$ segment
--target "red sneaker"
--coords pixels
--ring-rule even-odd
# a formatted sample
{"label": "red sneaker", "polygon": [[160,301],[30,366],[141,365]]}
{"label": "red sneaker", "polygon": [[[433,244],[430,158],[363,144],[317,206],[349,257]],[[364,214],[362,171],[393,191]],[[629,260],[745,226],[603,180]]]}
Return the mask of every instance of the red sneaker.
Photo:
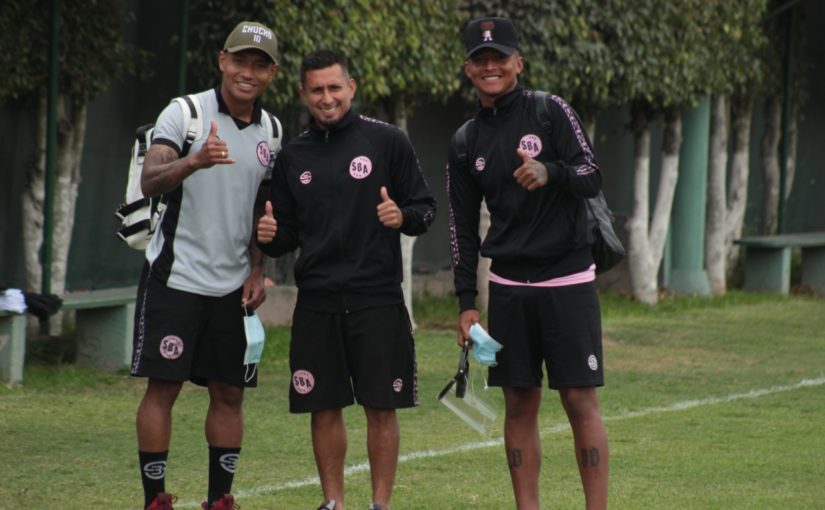
{"label": "red sneaker", "polygon": [[152,502],[145,510],[174,510],[172,505],[177,499],[176,497],[168,493],[158,493],[156,497]]}
{"label": "red sneaker", "polygon": [[225,494],[221,499],[216,502],[210,507],[208,507],[208,503],[204,501],[201,506],[203,510],[233,510],[240,509],[240,506],[235,503],[234,497],[230,494]]}

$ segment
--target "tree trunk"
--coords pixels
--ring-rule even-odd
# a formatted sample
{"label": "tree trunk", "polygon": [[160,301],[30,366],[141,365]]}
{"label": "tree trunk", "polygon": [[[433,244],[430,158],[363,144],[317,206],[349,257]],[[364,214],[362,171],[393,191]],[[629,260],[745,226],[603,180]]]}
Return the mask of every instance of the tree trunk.
{"label": "tree trunk", "polygon": [[789,197],[793,186],[796,166],[797,154],[798,128],[798,105],[793,107],[789,115],[788,136],[788,146],[786,172],[785,185],[785,200]]}
{"label": "tree trunk", "polygon": [[780,166],[778,150],[781,134],[781,102],[779,96],[773,96],[767,99],[765,107],[765,130],[762,140],[761,150],[762,152],[763,196],[762,234],[773,234],[777,232],[778,224],[778,215],[780,172]]}
{"label": "tree trunk", "polygon": [[[411,325],[415,330],[416,324],[414,319],[413,306],[413,289],[412,280],[413,248],[417,238],[401,234],[402,270],[403,274],[402,289],[406,306],[410,320]],[[393,123],[406,134],[408,134],[407,125],[407,118],[405,104],[403,97],[398,97],[392,103]]]}
{"label": "tree trunk", "polygon": [[679,172],[679,154],[682,143],[682,121],[681,112],[675,111],[668,111],[666,115],[664,128],[662,161],[659,182],[650,230],[650,247],[653,258],[655,272],[658,272],[663,256],[669,228],[672,208]]}
{"label": "tree trunk", "polygon": [[635,141],[634,176],[634,198],[632,214],[628,220],[626,226],[628,234],[628,263],[633,296],[641,302],[652,304],[657,303],[657,271],[655,267],[647,233],[649,218],[650,134],[650,130],[646,114],[640,111],[633,111],[633,118]]}
{"label": "tree trunk", "polygon": [[[477,270],[477,287],[478,293],[476,307],[481,314],[487,312],[489,301],[489,279],[491,259],[479,255]],[[479,238],[483,241],[486,236],[490,226],[490,214],[485,201],[483,200],[480,207],[479,232]]]}
{"label": "tree trunk", "polygon": [[731,122],[733,134],[731,153],[731,160],[729,181],[727,193],[727,218],[726,225],[727,229],[725,242],[727,257],[727,276],[730,277],[732,269],[737,265],[741,250],[732,240],[742,238],[743,232],[745,211],[747,202],[749,174],[750,137],[754,105],[752,98],[735,98],[732,102],[731,114],[732,118]]}
{"label": "tree trunk", "polygon": [[[59,296],[65,293],[68,254],[70,248],[80,176],[80,165],[86,127],[86,106],[72,108],[66,105],[67,99],[61,95],[58,99],[57,111],[58,119],[58,141],[54,190],[52,243],[51,292]],[[27,183],[23,198],[23,213],[24,261],[26,273],[26,288],[31,292],[42,292],[42,261],[45,184],[46,152],[46,99],[41,99],[38,108],[38,125],[34,164],[29,168]],[[61,314],[56,314],[50,321],[50,333],[58,333],[62,320]]]}
{"label": "tree trunk", "polygon": [[727,225],[726,184],[728,152],[728,102],[726,96],[717,96],[712,99],[711,112],[710,142],[705,241],[705,261],[711,292],[716,295],[723,295],[726,291],[726,275],[727,247],[726,243]]}

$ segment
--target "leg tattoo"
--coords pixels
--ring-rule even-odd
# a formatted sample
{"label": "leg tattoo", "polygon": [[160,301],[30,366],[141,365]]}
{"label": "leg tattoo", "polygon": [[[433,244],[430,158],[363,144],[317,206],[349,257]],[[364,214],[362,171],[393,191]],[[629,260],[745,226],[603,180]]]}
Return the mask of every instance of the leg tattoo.
{"label": "leg tattoo", "polygon": [[600,454],[598,448],[593,448],[589,449],[583,448],[581,451],[581,462],[583,467],[587,467],[590,466],[595,467],[599,465],[600,461]]}
{"label": "leg tattoo", "polygon": [[510,468],[517,468],[521,466],[523,462],[522,452],[520,449],[514,448],[508,452],[508,463]]}

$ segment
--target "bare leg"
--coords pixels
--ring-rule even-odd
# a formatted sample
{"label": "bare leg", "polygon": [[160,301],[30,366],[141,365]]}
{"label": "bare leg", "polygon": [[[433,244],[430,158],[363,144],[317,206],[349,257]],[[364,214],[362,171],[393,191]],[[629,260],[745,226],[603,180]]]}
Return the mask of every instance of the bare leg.
{"label": "bare leg", "polygon": [[541,464],[541,452],[538,425],[538,415],[541,399],[541,388],[518,388],[504,387],[505,413],[504,434],[505,446],[517,510],[539,510],[539,475]]}
{"label": "bare leg", "polygon": [[368,453],[371,471],[373,502],[379,504],[384,508],[389,507],[397,467],[400,439],[400,434],[398,422],[395,410],[379,409],[364,407],[367,420],[367,441]]}
{"label": "bare leg", "polygon": [[600,412],[595,387],[575,388],[560,391],[561,402],[567,414],[573,432],[576,455],[586,500],[586,510],[602,510],[607,508],[608,476],[608,452],[607,437]]}
{"label": "bare leg", "polygon": [[312,413],[311,424],[313,447],[317,469],[325,499],[328,500],[332,499],[336,501],[336,510],[344,510],[344,463],[347,447],[347,436],[341,408],[316,412]]}
{"label": "bare leg", "polygon": [[227,448],[240,447],[242,443],[243,433],[243,388],[215,381],[209,381],[208,386],[210,399],[205,426],[205,432],[207,443],[211,446]]}
{"label": "bare leg", "polygon": [[137,412],[136,423],[138,450],[145,452],[160,452],[168,450],[171,435],[172,421],[172,408],[181,389],[183,382],[175,382],[152,379],[148,379],[146,391]]}

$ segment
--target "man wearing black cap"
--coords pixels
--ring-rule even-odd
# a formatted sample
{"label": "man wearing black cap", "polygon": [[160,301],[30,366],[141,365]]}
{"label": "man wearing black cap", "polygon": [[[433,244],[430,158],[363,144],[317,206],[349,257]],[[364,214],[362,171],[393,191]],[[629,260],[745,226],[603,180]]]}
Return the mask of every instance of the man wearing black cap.
{"label": "man wearing black cap", "polygon": [[[447,182],[451,211],[450,227],[455,289],[459,302],[458,342],[462,347],[469,337],[469,328],[481,318],[475,306],[478,253],[491,259],[488,314],[490,335],[504,346],[497,356],[498,365],[489,369],[488,384],[503,387],[506,408],[504,430],[505,446],[517,509],[539,509],[539,476],[541,459],[538,415],[541,399],[542,363],[546,368],[549,388],[558,390],[574,435],[575,450],[588,510],[606,508],[608,463],[607,440],[595,389],[603,384],[600,310],[595,285],[595,267],[588,242],[585,198],[597,195],[602,181],[589,140],[572,108],[558,96],[537,97],[517,84],[524,66],[514,25],[505,18],[481,18],[470,21],[463,34],[467,52],[464,70],[478,94],[480,110],[453,138],[449,154]],[[478,236],[479,210],[483,198],[490,212],[491,225],[483,243]],[[548,124],[540,122],[536,105],[545,99]]]}
{"label": "man wearing black cap", "polygon": [[[222,510],[235,508],[231,487],[240,452],[243,430],[242,404],[244,388],[256,386],[257,360],[248,346],[261,341],[262,328],[250,328],[254,335],[245,333],[245,310],[252,311],[265,300],[262,257],[252,237],[253,225],[261,213],[266,190],[261,188],[269,178],[277,146],[271,134],[277,121],[261,108],[259,100],[277,72],[277,40],[272,30],[259,23],[246,21],[238,24],[228,37],[217,59],[223,77],[220,86],[185,98],[189,102],[174,101],[159,114],[143,168],[141,184],[146,197],[164,195],[166,207],[146,251],[146,261],[139,285],[136,307],[132,375],[148,378],[147,388],[137,414],[137,438],[146,509],[170,510],[174,499],[165,489],[166,464],[171,433],[171,410],[185,380],[207,387],[210,396],[205,428],[209,451],[209,487],[203,509]],[[197,122],[187,125],[186,112]]]}

